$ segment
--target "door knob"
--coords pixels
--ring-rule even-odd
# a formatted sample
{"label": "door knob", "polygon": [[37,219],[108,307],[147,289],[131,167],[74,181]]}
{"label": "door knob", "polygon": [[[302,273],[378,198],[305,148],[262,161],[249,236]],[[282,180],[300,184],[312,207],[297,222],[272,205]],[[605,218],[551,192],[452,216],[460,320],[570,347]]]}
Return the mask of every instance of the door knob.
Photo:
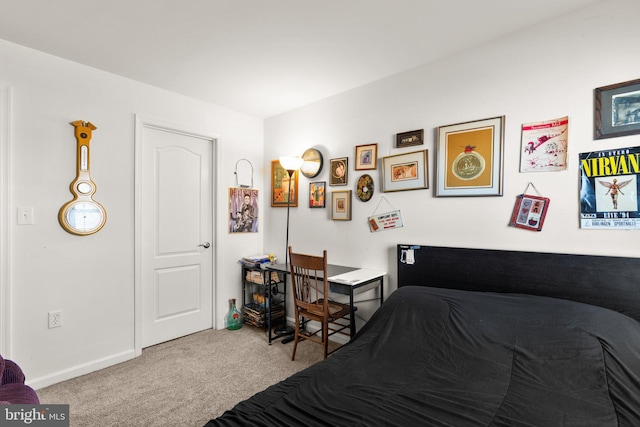
{"label": "door knob", "polygon": [[204,242],[204,243],[197,246],[202,246],[206,249],[210,247],[210,243],[208,242]]}

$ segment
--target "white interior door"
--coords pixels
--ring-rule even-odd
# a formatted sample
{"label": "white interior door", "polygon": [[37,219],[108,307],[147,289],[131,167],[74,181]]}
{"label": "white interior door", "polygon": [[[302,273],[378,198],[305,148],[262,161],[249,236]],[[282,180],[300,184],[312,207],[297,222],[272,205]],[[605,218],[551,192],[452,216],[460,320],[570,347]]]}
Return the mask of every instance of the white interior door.
{"label": "white interior door", "polygon": [[212,327],[213,263],[213,156],[215,140],[175,130],[142,124],[138,131],[141,159],[139,214],[136,221],[140,227],[141,263],[140,278],[142,283],[140,292],[141,304],[136,304],[141,310],[141,346],[145,347],[169,340]]}

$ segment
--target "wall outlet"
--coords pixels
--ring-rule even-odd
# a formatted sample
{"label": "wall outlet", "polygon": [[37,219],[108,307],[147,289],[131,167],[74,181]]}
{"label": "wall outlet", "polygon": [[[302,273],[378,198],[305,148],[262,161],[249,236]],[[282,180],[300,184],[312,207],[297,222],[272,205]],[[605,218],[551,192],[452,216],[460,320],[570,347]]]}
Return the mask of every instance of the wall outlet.
{"label": "wall outlet", "polygon": [[63,315],[62,310],[57,310],[59,311],[52,311],[48,313],[48,326],[51,330],[51,328],[61,327],[63,324]]}

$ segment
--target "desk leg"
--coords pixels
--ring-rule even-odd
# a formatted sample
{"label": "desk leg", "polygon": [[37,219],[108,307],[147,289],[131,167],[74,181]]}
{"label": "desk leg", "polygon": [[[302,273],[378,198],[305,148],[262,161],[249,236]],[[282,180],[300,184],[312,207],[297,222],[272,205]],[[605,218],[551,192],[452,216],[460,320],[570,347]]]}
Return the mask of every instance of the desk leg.
{"label": "desk leg", "polygon": [[356,331],[356,321],[355,317],[354,298],[353,288],[352,286],[349,293],[350,315],[350,341],[354,338]]}

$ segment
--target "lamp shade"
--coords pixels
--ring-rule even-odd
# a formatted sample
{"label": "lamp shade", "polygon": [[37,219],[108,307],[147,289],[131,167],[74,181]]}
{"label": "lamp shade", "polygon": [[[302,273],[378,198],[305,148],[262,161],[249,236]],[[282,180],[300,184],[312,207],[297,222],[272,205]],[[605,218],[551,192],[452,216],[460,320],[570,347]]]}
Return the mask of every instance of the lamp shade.
{"label": "lamp shade", "polygon": [[299,157],[280,157],[279,160],[280,163],[283,168],[289,171],[291,170],[295,170],[299,169],[303,162],[303,159]]}

